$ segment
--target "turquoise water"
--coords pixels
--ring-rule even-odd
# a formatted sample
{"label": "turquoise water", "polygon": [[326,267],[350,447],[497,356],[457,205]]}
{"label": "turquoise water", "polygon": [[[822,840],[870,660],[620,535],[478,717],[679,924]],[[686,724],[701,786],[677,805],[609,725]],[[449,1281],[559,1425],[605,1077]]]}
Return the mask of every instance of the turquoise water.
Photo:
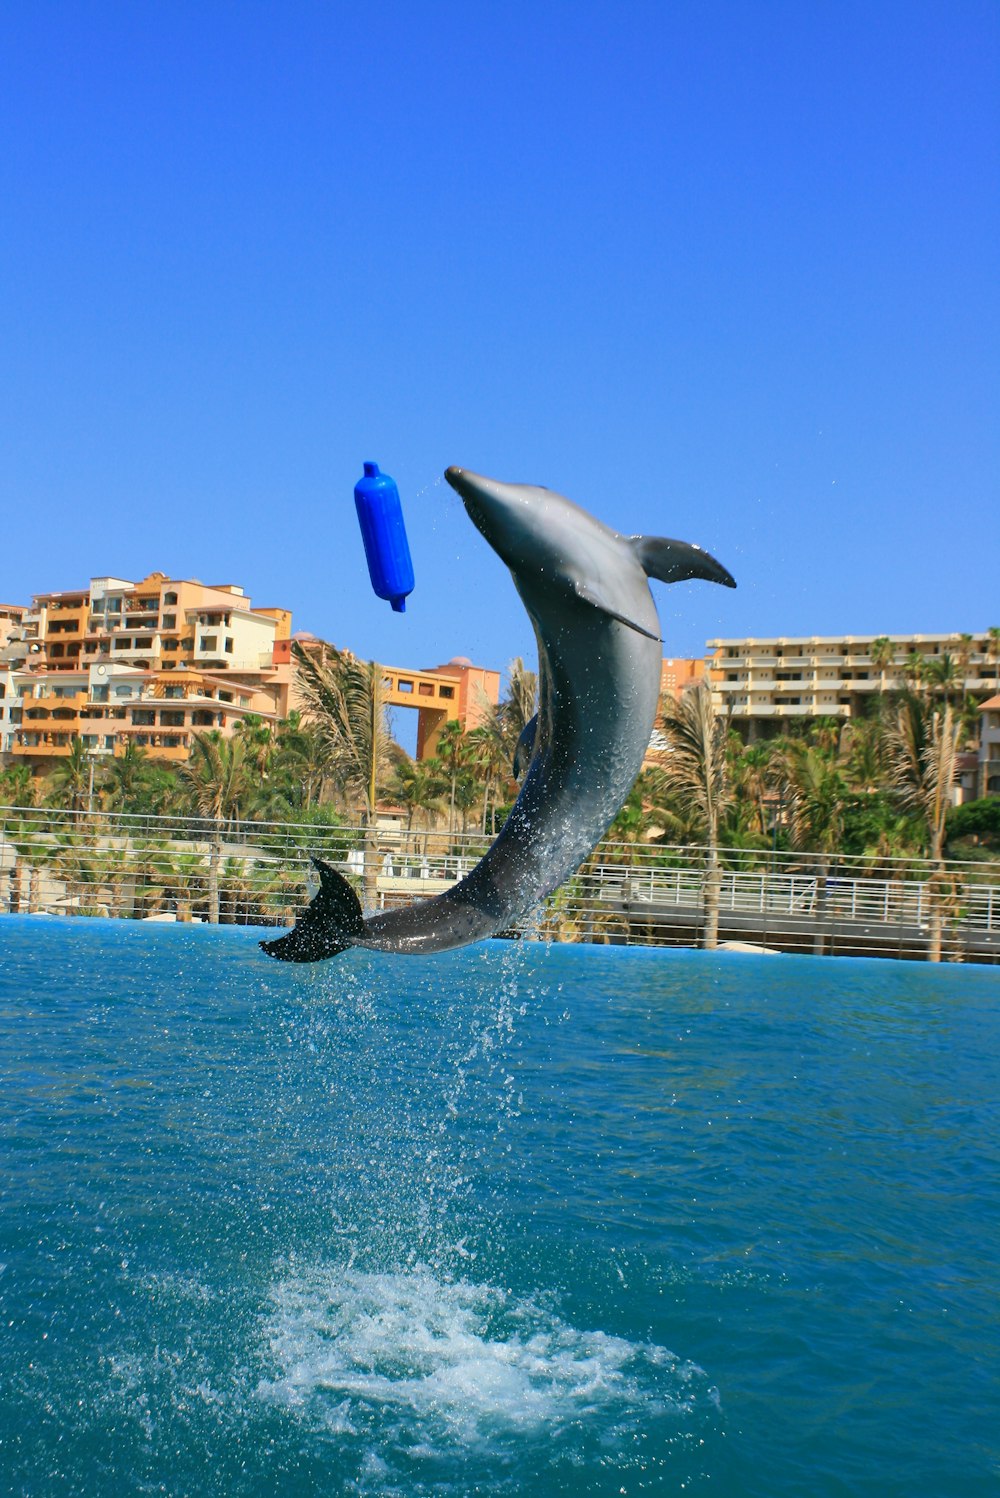
{"label": "turquoise water", "polygon": [[1000,977],[993,971],[840,960],[492,944],[424,962],[351,953],[313,970],[274,965],[246,931],[5,917],[0,923],[0,1492],[21,1494],[552,1495],[679,1493],[738,1495],[983,1494],[1000,1488],[1000,1311]]}

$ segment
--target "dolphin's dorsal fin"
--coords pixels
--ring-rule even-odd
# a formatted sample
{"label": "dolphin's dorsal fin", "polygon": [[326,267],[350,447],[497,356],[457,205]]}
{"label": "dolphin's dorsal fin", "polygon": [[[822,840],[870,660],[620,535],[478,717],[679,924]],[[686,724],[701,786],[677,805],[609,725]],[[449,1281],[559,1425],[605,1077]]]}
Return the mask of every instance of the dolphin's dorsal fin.
{"label": "dolphin's dorsal fin", "polygon": [[736,583],[727,569],[708,553],[696,545],[666,538],[640,535],[628,539],[647,576],[669,583],[695,578],[711,581],[730,587],[736,587]]}
{"label": "dolphin's dorsal fin", "polygon": [[518,739],[513,759],[512,771],[515,779],[520,780],[528,767],[534,750],[538,723],[538,717],[537,712],[523,728]]}
{"label": "dolphin's dorsal fin", "polygon": [[577,580],[573,584],[573,590],[579,599],[645,636],[661,642],[661,637],[614,607],[604,596],[600,589],[594,582]]}

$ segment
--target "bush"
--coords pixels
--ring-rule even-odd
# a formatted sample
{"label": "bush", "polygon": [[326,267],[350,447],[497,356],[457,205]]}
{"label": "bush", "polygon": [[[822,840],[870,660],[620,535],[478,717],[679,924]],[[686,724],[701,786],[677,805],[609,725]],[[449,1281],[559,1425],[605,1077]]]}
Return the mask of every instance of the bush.
{"label": "bush", "polygon": [[973,838],[977,843],[990,847],[1000,845],[1000,796],[979,799],[950,809],[947,814],[947,836],[949,843],[959,839]]}

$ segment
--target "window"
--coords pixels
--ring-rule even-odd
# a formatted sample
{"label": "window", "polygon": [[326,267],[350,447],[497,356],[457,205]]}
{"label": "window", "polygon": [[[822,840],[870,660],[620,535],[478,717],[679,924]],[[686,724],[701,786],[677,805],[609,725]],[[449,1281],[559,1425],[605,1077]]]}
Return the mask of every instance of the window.
{"label": "window", "polygon": [[199,641],[199,650],[203,652],[215,652],[217,649],[217,636],[202,636]]}
{"label": "window", "polygon": [[228,653],[233,653],[234,642],[232,637],[225,637],[225,651]]}
{"label": "window", "polygon": [[183,727],[184,723],[184,711],[175,711],[162,710],[160,714],[160,722],[162,726],[179,727]]}
{"label": "window", "polygon": [[183,698],[184,694],[184,688],[177,685],[167,685],[164,690],[164,697],[170,699],[176,699]]}
{"label": "window", "polygon": [[441,698],[450,700],[454,698],[454,688],[450,686],[442,686],[439,690],[439,694]]}
{"label": "window", "polygon": [[163,599],[164,606],[176,605],[178,601],[178,595],[172,591],[164,592]]}
{"label": "window", "polygon": [[176,626],[176,615],[172,614],[164,614],[162,620],[162,627],[165,629],[174,629]]}

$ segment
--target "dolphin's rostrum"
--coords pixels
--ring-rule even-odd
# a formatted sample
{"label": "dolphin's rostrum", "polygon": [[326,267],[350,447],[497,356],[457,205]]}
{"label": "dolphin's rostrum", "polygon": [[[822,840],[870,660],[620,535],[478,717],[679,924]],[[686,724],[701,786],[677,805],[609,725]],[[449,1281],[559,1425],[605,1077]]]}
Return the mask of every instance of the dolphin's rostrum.
{"label": "dolphin's rostrum", "polygon": [[462,498],[470,518],[508,567],[536,633],[539,660],[539,708],[533,731],[523,734],[518,756],[529,763],[518,799],[490,850],[468,875],[443,895],[365,917],[353,887],[333,868],[316,859],[322,888],[289,934],[260,944],[272,957],[295,962],[317,962],[352,946],[405,954],[439,953],[493,935],[517,922],[570,875],[601,838],[623,804],[640,769],[652,731],[660,692],[661,637],[648,577],[670,582],[696,577],[735,587],[728,570],[696,545],[656,537],[620,535],[569,500],[541,487],[501,483],[451,466],[445,477]]}

